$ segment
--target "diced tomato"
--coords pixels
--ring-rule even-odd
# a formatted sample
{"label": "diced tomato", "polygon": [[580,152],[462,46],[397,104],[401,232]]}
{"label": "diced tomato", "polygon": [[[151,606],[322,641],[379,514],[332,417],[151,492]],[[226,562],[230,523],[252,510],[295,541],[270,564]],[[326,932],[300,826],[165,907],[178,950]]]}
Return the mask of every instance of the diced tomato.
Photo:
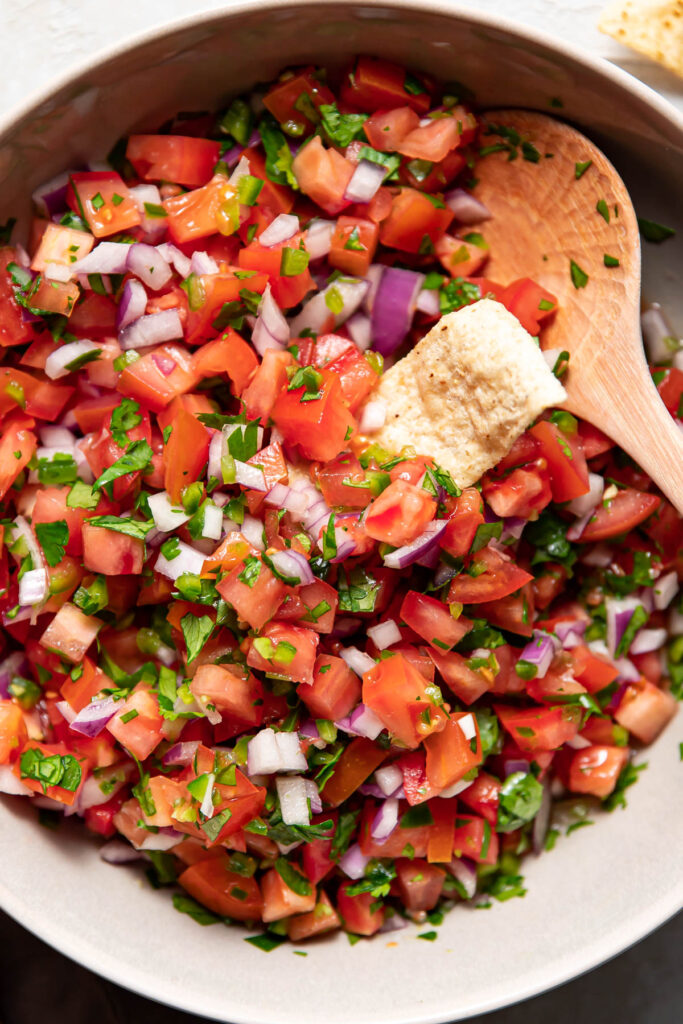
{"label": "diced tomato", "polygon": [[644,522],[659,508],[662,499],[655,495],[629,488],[619,490],[615,496],[605,500],[599,505],[579,538],[579,543],[585,543],[612,538],[628,531]]}
{"label": "diced tomato", "polygon": [[[122,702],[114,717],[108,722],[106,728],[120,744],[141,761],[145,760],[163,739],[162,729],[164,721],[159,710],[157,699],[150,691],[149,685],[139,682],[128,698]],[[136,711],[135,717],[131,717],[129,713]]]}
{"label": "diced tomato", "polygon": [[305,401],[301,400],[306,396],[305,387],[281,391],[272,410],[272,417],[289,444],[297,444],[306,458],[327,461],[338,455],[346,446],[346,442],[355,425],[354,421],[344,401],[342,389],[338,378],[322,370],[324,378],[320,386],[319,397]]}
{"label": "diced tomato", "polygon": [[427,113],[431,104],[431,85],[425,77],[407,72],[404,67],[385,60],[368,57],[358,57],[353,67],[344,76],[341,93],[343,101],[357,109],[371,113],[381,108],[392,108],[406,105],[420,114]]}
{"label": "diced tomato", "polygon": [[364,520],[365,531],[370,537],[398,546],[408,544],[419,536],[434,517],[436,510],[436,503],[433,497],[425,490],[401,480],[395,480],[370,505]]}
{"label": "diced tomato", "polygon": [[294,205],[294,194],[290,188],[271,182],[266,171],[266,163],[264,153],[258,148],[247,147],[241,155],[248,161],[250,173],[263,181],[263,186],[256,201],[257,207],[266,208],[271,212],[273,217],[281,213],[289,213]]}
{"label": "diced tomato", "polygon": [[427,911],[433,909],[440,897],[446,872],[442,869],[421,859],[405,859],[401,858],[396,861],[397,882],[399,895],[408,910],[413,911]]}
{"label": "diced tomato", "polygon": [[67,603],[61,607],[41,636],[40,641],[41,645],[51,651],[58,653],[72,663],[80,663],[83,659],[86,652],[95,639],[102,625],[101,621],[94,617],[86,615],[73,604]]}
{"label": "diced tomato", "polygon": [[430,809],[434,822],[429,831],[427,859],[430,864],[437,863],[450,864],[453,854],[453,842],[455,819],[458,804],[454,798],[446,799],[434,798],[430,804]]}
{"label": "diced tomato", "polygon": [[374,221],[346,216],[340,216],[337,221],[336,228],[331,241],[331,248],[328,259],[331,266],[347,274],[360,277],[365,276],[374,257],[379,235],[378,225]]}
{"label": "diced tomato", "polygon": [[482,763],[481,745],[476,717],[470,712],[456,712],[451,714],[442,730],[427,737],[424,742],[426,753],[426,769],[427,777],[431,785],[438,789],[445,789],[461,779],[471,770]]}
{"label": "diced tomato", "polygon": [[379,377],[363,354],[354,347],[350,347],[337,358],[326,365],[329,372],[337,375],[341,384],[342,392],[351,412],[355,414],[359,407],[378,383]]}
{"label": "diced tomato", "polygon": [[533,513],[539,512],[551,502],[552,494],[549,474],[544,460],[539,459],[533,464],[518,468],[500,478],[488,474],[484,477],[482,493],[495,514],[501,517],[519,517],[528,519]]}
{"label": "diced tomato", "polygon": [[277,921],[295,914],[300,914],[312,912],[316,905],[316,887],[308,884],[308,892],[296,892],[290,888],[275,868],[271,868],[263,876],[261,880],[261,888],[263,896],[263,903],[262,918],[264,922]]}
{"label": "diced tomato", "polygon": [[581,709],[570,705],[553,708],[547,708],[540,706],[519,710],[500,705],[493,706],[505,729],[512,737],[521,750],[533,753],[539,750],[553,750],[559,748],[577,733],[581,717]]}
{"label": "diced tomato", "polygon": [[671,694],[659,688],[644,678],[636,682],[629,683],[614,714],[615,720],[644,743],[652,743],[677,711],[677,702]]}
{"label": "diced tomato", "polygon": [[568,787],[572,792],[589,794],[603,799],[612,793],[622,770],[628,761],[629,753],[626,748],[606,745],[596,745],[574,751],[569,765],[568,778]]}
{"label": "diced tomato", "polygon": [[472,669],[467,664],[467,659],[458,653],[453,651],[448,652],[432,649],[429,653],[442,679],[457,698],[469,706],[492,687],[493,673],[487,669]]}
{"label": "diced tomato", "polygon": [[619,676],[619,670],[607,658],[593,653],[586,645],[581,644],[572,649],[571,653],[573,661],[573,676],[591,693],[596,693],[608,686]]}
{"label": "diced tomato", "polygon": [[84,815],[85,824],[89,830],[105,838],[112,838],[116,833],[115,817],[120,811],[125,799],[124,793],[117,793],[104,803],[86,808]]}
{"label": "diced tomato", "polygon": [[[427,856],[429,835],[432,825],[404,826],[404,817],[399,813],[399,825],[392,832],[386,840],[380,842],[372,839],[371,827],[378,807],[371,801],[366,801],[361,820],[358,839],[361,850],[366,856],[375,857],[389,857],[408,856],[411,849],[415,856],[422,857]],[[418,751],[404,756],[396,763],[400,768],[404,759],[420,756],[424,764],[424,755]]]}
{"label": "diced tomato", "polygon": [[15,298],[15,287],[7,270],[8,264],[15,262],[16,251],[8,246],[3,246],[0,250],[0,347],[4,348],[17,345],[21,345],[34,340],[35,336],[32,325],[24,320],[21,307]]}
{"label": "diced tomato", "polygon": [[85,521],[82,527],[83,560],[85,567],[91,571],[108,576],[133,575],[138,576],[142,571],[144,560],[144,542],[136,538],[100,527],[95,526]]}
{"label": "diced tomato", "polygon": [[137,400],[147,407],[157,412],[161,410],[175,397],[193,389],[196,383],[196,376],[190,355],[185,348],[174,344],[164,344],[125,367],[119,379],[118,390],[123,394]]}
{"label": "diced tomato", "polygon": [[319,838],[307,841],[302,848],[302,863],[307,878],[316,886],[333,868],[334,864],[331,856],[334,834],[336,829],[338,817],[337,812],[331,811],[313,817],[312,824],[321,824],[325,821],[332,821],[332,826],[322,835],[328,835],[330,838]]}
{"label": "diced tomato", "polygon": [[532,585],[527,583],[518,591],[508,596],[489,602],[478,603],[478,614],[487,619],[490,624],[502,629],[528,637],[532,636],[534,620],[534,593]]}
{"label": "diced tomato", "polygon": [[97,238],[106,237],[138,226],[141,222],[141,216],[137,206],[126,185],[118,173],[105,171],[72,173],[69,178],[69,187],[67,193],[67,202],[71,209],[87,222],[93,235]]}
{"label": "diced tomato", "polygon": [[542,323],[554,313],[558,305],[558,301],[556,297],[531,279],[523,278],[512,283],[505,288],[500,299],[507,309],[516,316],[525,330],[534,337],[538,336]]}
{"label": "diced tomato", "polygon": [[253,629],[260,631],[267,621],[272,618],[284,598],[286,590],[285,586],[263,563],[259,562],[258,577],[250,571],[245,574],[248,581],[244,582],[240,577],[245,571],[245,564],[241,562],[216,587],[222,597],[235,608],[240,619],[246,620]]}
{"label": "diced tomato", "polygon": [[258,641],[252,643],[247,656],[247,662],[251,667],[266,672],[272,672],[303,684],[312,684],[314,679],[314,666],[319,638],[317,633],[312,630],[294,626],[288,626],[278,622],[274,622],[265,626],[260,633],[260,639],[270,641],[269,645],[257,646]]}
{"label": "diced tomato", "polygon": [[190,689],[199,703],[205,706],[209,703],[244,723],[243,728],[260,725],[263,717],[263,688],[260,682],[255,676],[238,665],[201,664],[197,669],[190,683]]}
{"label": "diced tomato", "polygon": [[584,420],[579,420],[578,430],[580,435],[586,459],[589,460],[608,451],[614,447],[614,442],[605,434],[592,424]]}
{"label": "diced tomato", "polygon": [[542,572],[534,580],[532,586],[534,598],[534,605],[537,610],[542,610],[546,608],[563,592],[568,576],[566,568],[558,563],[549,562],[544,564]]}
{"label": "diced tomato", "polygon": [[8,764],[24,745],[27,739],[27,729],[21,708],[10,700],[0,700],[0,764]]}
{"label": "diced tomato", "polygon": [[368,892],[355,895],[350,895],[347,890],[353,885],[353,881],[344,881],[339,889],[337,896],[337,908],[347,930],[352,933],[368,936],[375,934],[382,926],[384,922],[385,912],[383,905]]}
{"label": "diced tomato", "polygon": [[251,921],[260,919],[263,908],[263,901],[257,881],[253,878],[231,871],[229,857],[224,853],[197,861],[180,874],[178,881],[181,886],[203,905],[221,916],[243,921]]}
{"label": "diced tomato", "polygon": [[289,939],[295,943],[335,929],[341,927],[341,920],[325,893],[321,892],[318,897],[318,901],[311,912],[295,915],[288,920],[287,933]]}
{"label": "diced tomato", "polygon": [[36,376],[15,368],[3,368],[0,372],[0,415],[19,406],[27,415],[50,421],[57,419],[74,392],[73,387],[60,385],[44,380],[39,380]]}
{"label": "diced tomato", "polygon": [[434,118],[428,125],[419,125],[411,130],[400,142],[397,150],[407,157],[439,164],[449,153],[459,145],[463,123],[454,110],[449,116]]}
{"label": "diced tomato", "polygon": [[[238,252],[238,266],[248,271],[257,272],[259,278],[266,274],[268,278],[273,298],[280,308],[288,309],[298,305],[309,292],[316,289],[316,285],[307,266],[294,275],[283,273],[286,259],[303,248],[303,234],[297,233],[285,241],[271,246],[262,246],[256,239]],[[241,281],[241,287],[252,290],[252,278]]]}
{"label": "diced tomato", "polygon": [[[532,580],[532,576],[491,547],[485,547],[471,557],[468,568],[452,580],[449,589],[448,598],[449,602],[458,602],[463,604],[496,601],[513,593]],[[473,566],[478,574],[470,574]],[[484,572],[478,571],[483,567]]]}
{"label": "diced tomato", "polygon": [[302,191],[324,210],[333,215],[341,211],[349,202],[343,197],[354,170],[353,165],[334,149],[325,149],[319,136],[315,135],[312,139],[299,149],[293,160],[292,169]]}
{"label": "diced tomato", "polygon": [[679,420],[683,420],[683,370],[676,367],[667,367],[656,370],[661,376],[657,384],[657,389],[668,411]]}
{"label": "diced tomato", "polygon": [[449,650],[459,642],[471,628],[472,624],[466,617],[454,618],[446,604],[431,597],[415,591],[408,591],[401,606],[400,613],[401,619],[433,648],[445,651]]}
{"label": "diced tomato", "polygon": [[220,143],[209,139],[197,138],[178,135],[130,135],[127,143],[126,156],[142,179],[148,181],[163,181],[173,182],[189,187],[196,187],[206,184],[212,176],[214,168],[220,157]]}
{"label": "diced tomato", "polygon": [[185,338],[188,343],[193,345],[200,344],[225,326],[221,317],[224,307],[236,302],[241,309],[242,293],[262,294],[268,282],[267,273],[256,273],[251,277],[245,279],[236,268],[229,268],[216,274],[203,275],[196,279],[195,287],[201,298],[201,303],[196,309],[191,306],[188,310]]}
{"label": "diced tomato", "polygon": [[298,695],[314,717],[334,721],[344,717],[359,703],[361,695],[361,682],[342,659],[331,655],[322,654],[317,657],[315,663],[312,684],[298,686]]}
{"label": "diced tomato", "polygon": [[[229,235],[239,226],[238,219],[231,220],[232,204],[236,204],[236,192],[225,177],[219,174],[214,176],[204,186],[165,199],[162,204],[166,212],[166,222],[171,240],[177,244],[181,244],[213,234],[218,231]],[[222,208],[225,204],[231,212],[227,215],[222,215]]]}
{"label": "diced tomato", "polygon": [[411,188],[402,188],[394,197],[390,214],[382,223],[380,229],[380,240],[384,245],[411,253],[431,252],[436,244],[446,231],[454,216],[452,211],[439,200],[429,199],[423,193]]}
{"label": "diced tomato", "polygon": [[244,401],[247,414],[250,419],[260,419],[262,423],[266,423],[273,410],[278,396],[287,382],[287,367],[294,365],[294,357],[290,352],[270,349],[265,352],[261,364],[243,393],[242,397]]}
{"label": "diced tomato", "polygon": [[4,498],[8,491],[30,460],[36,449],[36,439],[34,434],[29,430],[22,427],[6,424],[0,444],[0,499]]}
{"label": "diced tomato", "polygon": [[227,375],[232,384],[234,393],[238,396],[242,394],[259,367],[259,363],[252,347],[230,328],[221,335],[204,344],[192,354],[192,362],[196,376],[200,379],[223,375]]}
{"label": "diced tomato", "polygon": [[180,407],[171,426],[171,433],[164,447],[164,486],[173,503],[179,503],[183,489],[203,475],[208,457],[210,436],[208,430],[191,413]]}
{"label": "diced tomato", "polygon": [[409,106],[376,110],[362,126],[370,145],[377,150],[384,152],[396,152],[404,139],[419,126],[419,118],[416,112]]}
{"label": "diced tomato", "polygon": [[321,794],[325,805],[331,807],[338,807],[354,793],[379,766],[386,757],[386,750],[365,737],[357,737],[348,744],[337,763],[333,773],[324,786]]}
{"label": "diced tomato", "polygon": [[430,697],[428,684],[420,672],[402,655],[393,653],[391,657],[382,660],[364,674],[362,691],[363,702],[375,712],[389,732],[409,748],[417,747],[420,742],[432,733],[443,729],[447,720],[444,712]]}
{"label": "diced tomato", "polygon": [[463,557],[469,553],[478,527],[484,523],[483,505],[480,493],[474,488],[465,488],[459,496],[453,499],[451,514],[439,542],[440,546],[454,557]]}
{"label": "diced tomato", "polygon": [[271,87],[263,98],[263,104],[280,124],[288,123],[298,134],[307,133],[314,129],[317,122],[307,116],[307,111],[313,114],[315,109],[334,103],[335,97],[329,88],[315,76],[315,69],[310,66],[295,73],[287,72]]}
{"label": "diced tomato", "polygon": [[40,242],[31,262],[31,269],[43,273],[50,264],[56,264],[68,267],[72,263],[85,257],[91,250],[95,240],[93,236],[87,232],[74,229],[48,222],[45,226]]}
{"label": "diced tomato", "polygon": [[546,459],[550,473],[550,484],[554,501],[561,502],[569,500],[587,493],[589,489],[588,471],[578,432],[570,433],[551,422],[541,420],[529,430],[539,444],[542,457]]}
{"label": "diced tomato", "polygon": [[373,498],[369,483],[365,486],[365,473],[355,455],[349,452],[345,452],[336,458],[319,467],[316,472],[316,478],[326,502],[330,507],[365,508]]}
{"label": "diced tomato", "polygon": [[495,827],[497,820],[500,788],[502,784],[495,777],[481,769],[472,783],[458,794],[458,800],[463,803],[478,815],[482,817]]}
{"label": "diced tomato", "polygon": [[488,820],[472,815],[463,815],[459,814],[456,819],[456,826],[454,836],[454,855],[459,856],[464,856],[479,863],[488,864],[495,864],[498,858],[499,844],[498,834],[492,830],[491,825]]}
{"label": "diced tomato", "polygon": [[469,241],[444,234],[437,242],[435,248],[436,255],[444,267],[452,277],[469,277],[475,274],[482,266],[488,257],[488,249]]}
{"label": "diced tomato", "polygon": [[[98,339],[104,335],[111,335],[116,333],[116,306],[110,297],[90,291],[84,294],[74,308],[69,320],[69,331],[80,337]],[[92,368],[89,363],[87,368]]]}

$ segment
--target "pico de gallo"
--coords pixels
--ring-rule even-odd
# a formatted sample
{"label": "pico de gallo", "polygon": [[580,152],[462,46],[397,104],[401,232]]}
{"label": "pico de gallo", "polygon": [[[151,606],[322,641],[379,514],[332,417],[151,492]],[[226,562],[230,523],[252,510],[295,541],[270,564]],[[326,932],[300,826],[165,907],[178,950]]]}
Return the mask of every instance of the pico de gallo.
{"label": "pico de gallo", "polygon": [[[508,454],[475,485],[461,489],[427,451],[386,451],[373,438],[384,418],[372,396],[385,366],[411,348],[441,316],[487,296],[503,304],[538,339],[557,299],[532,279],[487,280],[486,208],[470,193],[479,160],[494,145],[461,91],[374,57],[360,57],[342,75],[300,67],[214,113],[187,114],[116,144],[107,163],[75,168],[37,191],[30,233],[13,244],[6,224],[0,266],[0,600],[3,658],[0,668],[0,791],[30,799],[44,817],[78,815],[103,842],[101,856],[112,863],[145,860],[153,884],[172,887],[174,905],[201,922],[246,922],[262,949],[344,928],[351,939],[426,921],[435,925],[454,904],[524,895],[521,861],[587,821],[597,806],[617,807],[640,768],[633,757],[665,727],[683,690],[682,521],[642,470],[597,429],[562,410],[548,410],[511,444]],[[652,372],[672,417],[683,416],[683,371],[666,348]],[[548,360],[556,376],[571,372],[564,352]],[[522,145],[514,158],[535,160],[536,150]]]}

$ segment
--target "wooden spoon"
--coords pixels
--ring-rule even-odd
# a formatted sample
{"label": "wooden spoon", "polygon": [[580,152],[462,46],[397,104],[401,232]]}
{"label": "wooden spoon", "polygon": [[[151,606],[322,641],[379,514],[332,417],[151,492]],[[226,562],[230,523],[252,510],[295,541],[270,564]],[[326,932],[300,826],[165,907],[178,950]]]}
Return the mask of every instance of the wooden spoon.
{"label": "wooden spoon", "polygon": [[[660,399],[645,362],[640,327],[640,245],[637,221],[626,186],[604,154],[578,131],[551,117],[521,110],[487,111],[481,148],[507,147],[480,157],[475,171],[478,181],[473,194],[489,208],[492,218],[481,226],[492,253],[484,273],[492,279],[506,284],[525,275],[533,278],[559,298],[559,310],[543,332],[543,347],[569,351],[569,370],[563,381],[567,390],[566,409],[597,426],[631,455],[676,507],[683,514],[683,435]],[[617,266],[605,266],[605,255],[619,261]]]}

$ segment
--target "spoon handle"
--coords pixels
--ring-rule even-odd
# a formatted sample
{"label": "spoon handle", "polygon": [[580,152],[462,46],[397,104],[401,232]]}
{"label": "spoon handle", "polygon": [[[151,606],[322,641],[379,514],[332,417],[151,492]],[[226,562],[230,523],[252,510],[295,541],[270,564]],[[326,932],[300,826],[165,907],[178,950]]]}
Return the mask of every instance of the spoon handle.
{"label": "spoon handle", "polygon": [[665,407],[640,354],[631,352],[632,360],[630,365],[623,360],[602,361],[599,374],[591,374],[591,380],[576,381],[571,409],[588,419],[621,446],[651,478],[679,512],[683,515],[683,432]]}

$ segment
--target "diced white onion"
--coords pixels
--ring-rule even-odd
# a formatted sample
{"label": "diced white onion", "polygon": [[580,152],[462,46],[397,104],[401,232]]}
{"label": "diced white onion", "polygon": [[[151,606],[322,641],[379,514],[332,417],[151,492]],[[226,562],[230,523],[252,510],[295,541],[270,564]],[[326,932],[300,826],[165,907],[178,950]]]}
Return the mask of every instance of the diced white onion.
{"label": "diced white onion", "polygon": [[276,785],[283,822],[287,825],[297,825],[304,826],[310,824],[310,817],[306,783],[304,779],[300,777],[277,777]]}
{"label": "diced white onion", "polygon": [[162,532],[172,532],[186,523],[190,517],[182,508],[173,504],[165,490],[149,495],[148,502],[156,528]]}
{"label": "diced white onion", "polygon": [[33,792],[18,779],[9,765],[0,765],[0,793],[16,796],[33,796]]}
{"label": "diced white onion", "polygon": [[473,715],[470,713],[457,720],[457,722],[466,740],[471,741],[476,735],[476,728]]}
{"label": "diced white onion", "polygon": [[222,511],[217,505],[207,505],[204,509],[204,520],[202,530],[202,536],[209,539],[218,540],[221,538],[223,530],[223,516]]}
{"label": "diced white onion", "polygon": [[375,663],[374,659],[354,646],[340,650],[339,654],[351,670],[360,676],[374,667]]}
{"label": "diced white onion", "polygon": [[374,779],[377,785],[386,796],[392,796],[400,787],[403,783],[403,775],[400,769],[394,763],[377,769],[374,774]]}
{"label": "diced white onion", "polygon": [[67,367],[82,356],[97,350],[101,347],[89,340],[78,340],[59,347],[47,357],[44,370],[47,376],[53,380],[66,376],[71,372]]}
{"label": "diced white onion", "polygon": [[206,555],[181,541],[178,541],[178,552],[175,557],[169,560],[160,552],[154,567],[156,571],[174,581],[180,576],[186,574],[201,575]]}
{"label": "diced white onion", "polygon": [[365,404],[361,412],[359,427],[361,433],[370,434],[375,432],[382,428],[386,422],[387,408],[384,402],[371,400]]}
{"label": "diced white onion", "polygon": [[396,643],[400,642],[402,638],[400,630],[396,623],[393,619],[389,619],[367,629],[367,634],[373,642],[375,646],[378,650],[383,650]]}
{"label": "diced white onion", "polygon": [[658,578],[654,585],[653,589],[654,607],[659,610],[663,610],[667,608],[675,596],[678,591],[678,579],[676,571],[672,571]]}
{"label": "diced white onion", "polygon": [[592,512],[600,501],[604,490],[604,480],[602,476],[591,472],[589,475],[589,489],[587,493],[575,498],[568,502],[567,507],[570,512],[575,516],[579,518],[583,517]]}
{"label": "diced white onion", "polygon": [[262,231],[258,239],[260,245],[267,247],[272,247],[286,241],[294,235],[299,229],[299,221],[297,216],[290,214],[280,214]]}
{"label": "diced white onion", "polygon": [[319,259],[325,256],[330,252],[331,246],[331,240],[335,230],[336,226],[335,222],[316,218],[309,223],[304,236],[304,245],[306,250],[309,254],[311,260]]}
{"label": "diced white onion", "polygon": [[368,203],[375,195],[381,186],[387,172],[385,167],[362,158],[357,165],[346,188],[344,198],[353,203]]}

